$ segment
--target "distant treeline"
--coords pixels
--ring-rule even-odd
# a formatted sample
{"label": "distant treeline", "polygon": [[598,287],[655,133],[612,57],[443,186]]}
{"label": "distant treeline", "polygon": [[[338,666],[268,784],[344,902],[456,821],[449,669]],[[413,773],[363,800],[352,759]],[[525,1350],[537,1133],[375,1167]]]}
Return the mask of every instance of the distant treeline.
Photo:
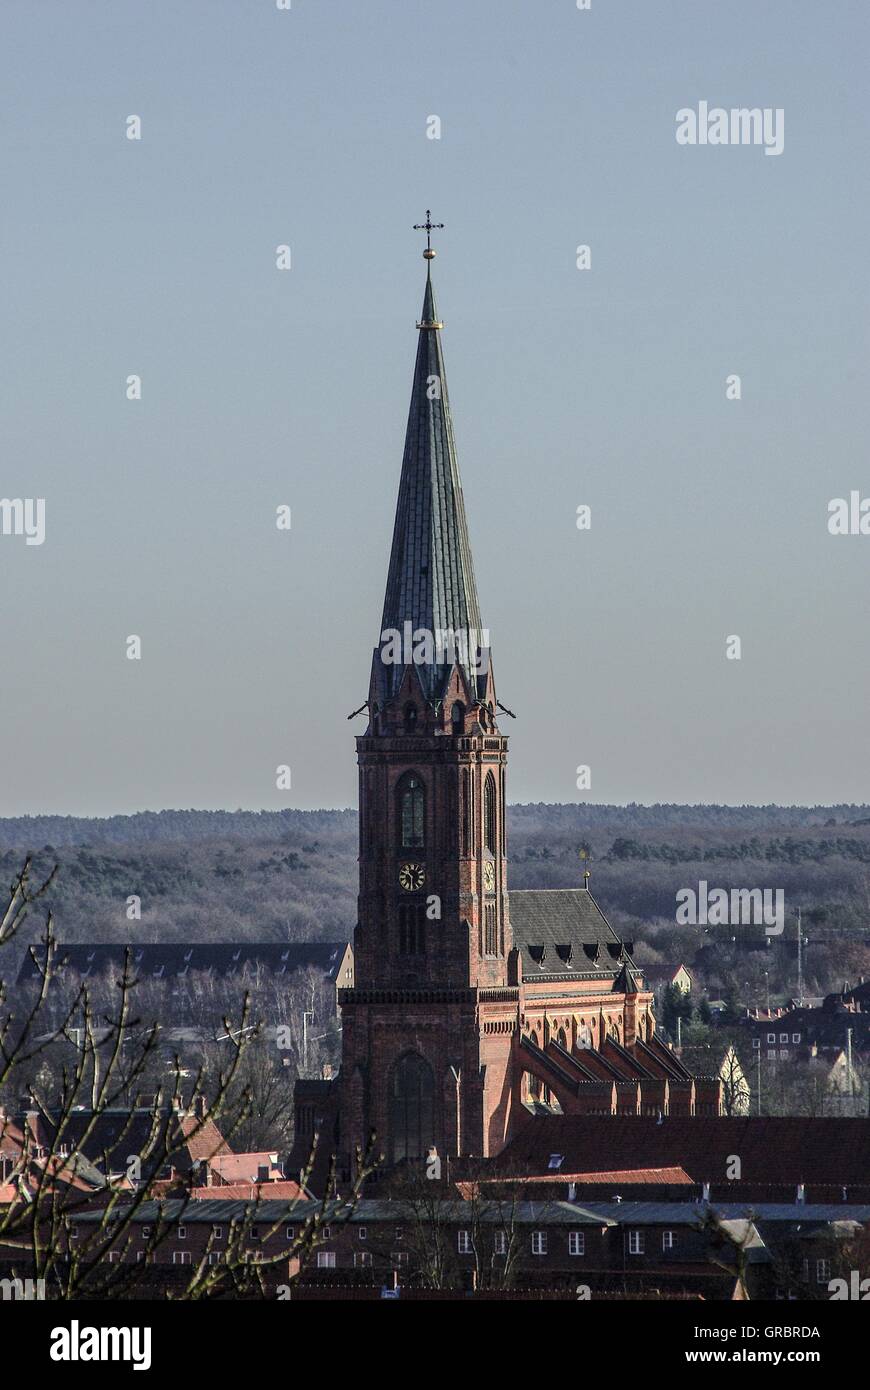
{"label": "distant treeline", "polygon": [[[322,836],[328,833],[356,833],[357,812],[353,810],[205,811],[190,809],[140,813],[99,818],[48,815],[0,818],[0,846],[30,849],[44,844],[57,847],[91,844],[120,844],[222,839],[250,840],[276,838],[288,832]],[[530,803],[509,807],[511,828],[521,831],[540,827],[600,831],[709,828],[741,831],[841,826],[870,826],[870,805],[843,804],[832,806],[741,806],[668,804],[638,805],[556,804]]]}
{"label": "distant treeline", "polygon": [[[34,872],[47,874],[56,862],[61,870],[48,896],[62,941],[169,941],[335,940],[351,938],[356,920],[358,822],[356,811],[208,812],[189,810],[95,819],[51,816],[0,820],[0,872],[9,884],[26,852],[34,853]],[[820,942],[834,934],[867,940],[870,923],[870,809],[866,806],[776,807],[535,805],[510,806],[508,822],[509,885],[518,888],[578,886],[586,867],[592,868],[591,889],[619,931],[663,955],[691,955],[700,942],[673,934],[676,892],[703,879],[721,888],[781,887],[786,897],[786,936],[793,941],[797,905]],[[17,964],[3,960],[3,974],[17,973]]]}
{"label": "distant treeline", "polygon": [[702,862],[720,860],[755,860],[796,864],[806,860],[824,860],[834,856],[870,863],[870,838],[835,838],[803,839],[774,837],[765,842],[758,838],[736,844],[710,845],[705,846],[658,843],[647,844],[631,838],[618,837],[613,843],[607,857],[618,860],[662,860],[669,863]]}

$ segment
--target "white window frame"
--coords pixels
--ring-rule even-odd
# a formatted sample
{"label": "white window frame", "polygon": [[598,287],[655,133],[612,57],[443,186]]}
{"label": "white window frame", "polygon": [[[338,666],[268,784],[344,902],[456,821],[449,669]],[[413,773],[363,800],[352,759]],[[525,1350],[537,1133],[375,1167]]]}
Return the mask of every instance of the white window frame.
{"label": "white window frame", "polygon": [[628,1232],[628,1253],[632,1255],[641,1255],[645,1254],[645,1232],[642,1230],[635,1229]]}
{"label": "white window frame", "polygon": [[665,1230],[662,1234],[662,1249],[663,1251],[673,1250],[675,1246],[675,1232],[672,1230]]}
{"label": "white window frame", "polygon": [[538,1230],[532,1232],[531,1241],[531,1250],[533,1255],[538,1256],[546,1256],[548,1248],[547,1230]]}
{"label": "white window frame", "polygon": [[334,1269],[336,1266],[336,1255],[334,1251],[317,1250],[316,1268],[321,1268]]}
{"label": "white window frame", "polygon": [[493,1245],[494,1254],[502,1256],[507,1254],[507,1233],[503,1230],[497,1230],[494,1232]]}
{"label": "white window frame", "polygon": [[570,1256],[580,1257],[585,1255],[585,1232],[579,1231],[570,1231],[568,1238],[568,1252]]}
{"label": "white window frame", "polygon": [[471,1234],[469,1230],[462,1229],[457,1232],[457,1250],[459,1254],[472,1254]]}

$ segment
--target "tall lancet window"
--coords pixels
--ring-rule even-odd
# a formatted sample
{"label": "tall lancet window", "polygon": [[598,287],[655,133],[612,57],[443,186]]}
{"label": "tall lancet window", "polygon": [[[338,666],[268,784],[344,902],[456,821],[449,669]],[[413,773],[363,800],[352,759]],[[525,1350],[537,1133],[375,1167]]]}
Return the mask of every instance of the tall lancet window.
{"label": "tall lancet window", "polygon": [[495,783],[492,773],[488,772],[486,779],[484,791],[484,829],[486,849],[495,856],[497,843],[496,832],[496,794]]}
{"label": "tall lancet window", "polygon": [[405,849],[424,848],[425,795],[422,780],[414,773],[405,776],[399,783],[398,794],[400,846]]}
{"label": "tall lancet window", "polygon": [[431,1066],[418,1054],[408,1054],[398,1062],[392,1075],[389,1100],[392,1162],[423,1157],[434,1142],[434,1077]]}

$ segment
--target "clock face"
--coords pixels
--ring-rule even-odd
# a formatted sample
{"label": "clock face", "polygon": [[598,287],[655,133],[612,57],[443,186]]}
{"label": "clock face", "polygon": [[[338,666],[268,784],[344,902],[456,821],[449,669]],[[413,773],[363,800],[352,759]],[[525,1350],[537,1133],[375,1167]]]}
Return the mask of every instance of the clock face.
{"label": "clock face", "polygon": [[400,866],[398,876],[399,883],[402,889],[409,892],[418,891],[423,888],[425,881],[425,867],[418,863],[410,863],[406,862]]}
{"label": "clock face", "polygon": [[493,862],[486,860],[483,865],[483,880],[484,886],[487,891],[494,890],[496,877],[495,872],[495,866]]}

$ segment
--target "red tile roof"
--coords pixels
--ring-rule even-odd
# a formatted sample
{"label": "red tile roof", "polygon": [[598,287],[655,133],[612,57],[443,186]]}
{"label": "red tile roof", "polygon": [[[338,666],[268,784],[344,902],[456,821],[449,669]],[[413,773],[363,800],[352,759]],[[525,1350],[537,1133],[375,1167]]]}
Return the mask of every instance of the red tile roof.
{"label": "red tile roof", "polygon": [[220,1153],[208,1162],[208,1168],[212,1174],[226,1184],[241,1182],[256,1182],[258,1178],[258,1171],[261,1167],[268,1170],[270,1180],[283,1179],[283,1171],[272,1161],[273,1155],[268,1152],[254,1152],[242,1153]]}
{"label": "red tile roof", "polygon": [[190,1114],[180,1117],[180,1128],[187,1141],[185,1145],[191,1161],[212,1161],[216,1156],[232,1154],[230,1148],[214,1121],[209,1119],[204,1120]]}
{"label": "red tile roof", "polygon": [[637,1185],[668,1184],[693,1185],[693,1180],[682,1167],[666,1167],[662,1168],[643,1168],[623,1169],[588,1172],[565,1171],[561,1168],[557,1171],[550,1171],[546,1174],[523,1177],[521,1181],[531,1183],[552,1182],[557,1179],[560,1183],[569,1182],[596,1184],[620,1183],[624,1185]]}
{"label": "red tile roof", "polygon": [[[578,1175],[590,1170],[609,1172],[672,1167],[681,1167],[694,1183],[725,1181],[730,1157],[739,1156],[743,1183],[817,1183],[850,1185],[866,1183],[870,1165],[870,1119],[830,1117],[666,1117],[659,1123],[655,1117],[537,1115],[490,1165],[487,1175],[510,1174],[564,1180],[565,1174]],[[563,1155],[558,1175],[548,1166],[553,1153]]]}
{"label": "red tile roof", "polygon": [[193,1188],[189,1194],[192,1199],[203,1200],[292,1200],[306,1198],[306,1193],[297,1182],[290,1180],[264,1182],[260,1184],[245,1182]]}

